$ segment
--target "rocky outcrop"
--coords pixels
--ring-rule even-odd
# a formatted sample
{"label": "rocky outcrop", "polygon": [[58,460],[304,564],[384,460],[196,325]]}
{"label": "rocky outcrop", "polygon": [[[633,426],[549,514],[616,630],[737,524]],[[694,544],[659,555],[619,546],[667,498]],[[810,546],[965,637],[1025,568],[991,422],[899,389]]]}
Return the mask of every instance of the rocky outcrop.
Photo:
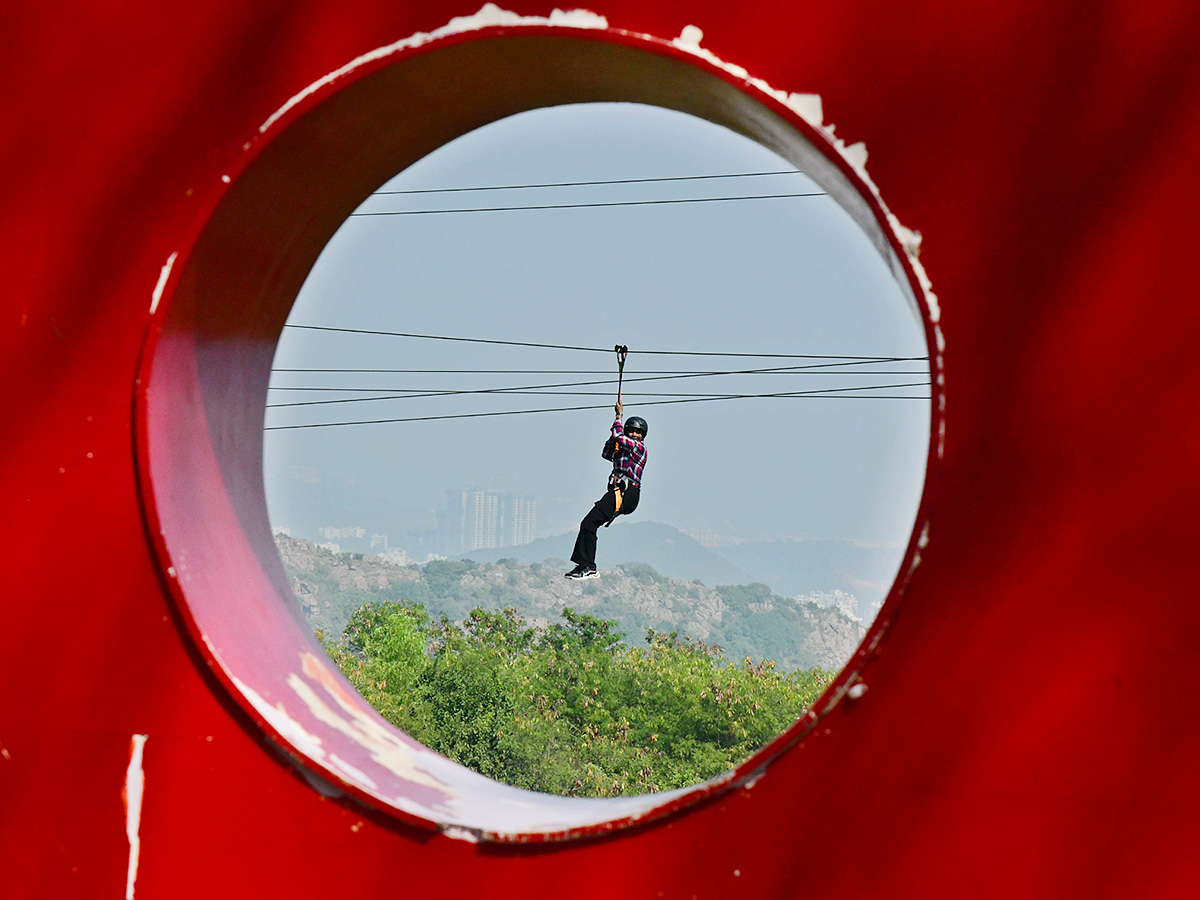
{"label": "rocky outcrop", "polygon": [[339,634],[350,614],[366,602],[420,602],[435,619],[445,615],[456,620],[476,606],[492,609],[511,607],[529,621],[541,624],[557,621],[564,607],[618,623],[631,645],[640,643],[647,627],[723,646],[731,658],[776,658],[784,669],[813,667],[840,668],[856,649],[865,630],[861,624],[834,610],[773,594],[764,585],[757,585],[753,601],[732,608],[719,591],[696,582],[664,577],[643,564],[601,570],[601,578],[579,582],[562,578],[566,563],[533,564],[504,559],[494,563],[441,562],[418,566],[398,566],[366,554],[336,554],[303,540],[279,537],[276,542],[293,590],[311,625],[331,636]]}

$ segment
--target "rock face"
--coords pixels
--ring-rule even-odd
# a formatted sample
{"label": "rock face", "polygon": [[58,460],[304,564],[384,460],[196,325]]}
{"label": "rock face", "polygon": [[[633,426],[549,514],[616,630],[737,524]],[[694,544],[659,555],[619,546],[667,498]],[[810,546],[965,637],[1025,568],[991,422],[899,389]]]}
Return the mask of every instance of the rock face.
{"label": "rock face", "polygon": [[865,628],[860,624],[840,614],[829,615],[830,610],[819,607],[801,606],[802,614],[813,626],[812,630],[806,635],[800,649],[800,655],[813,661],[813,665],[825,668],[842,668],[857,648],[865,633]]}
{"label": "rock face", "polygon": [[503,559],[489,565],[467,561],[439,561],[419,566],[397,566],[370,555],[332,553],[304,540],[280,537],[275,541],[297,600],[310,624],[330,637],[340,634],[350,614],[366,602],[421,603],[434,618],[462,619],[472,608],[513,609],[529,621],[542,624],[557,620],[564,606],[606,620],[616,620],[630,645],[640,644],[649,628],[719,645],[731,660],[771,658],[784,670],[813,667],[840,668],[856,649],[865,631],[863,625],[835,610],[779,596],[763,585],[719,589],[660,575],[648,566],[636,564],[601,570],[601,578],[579,582],[561,577],[570,565],[560,560],[532,564]]}
{"label": "rock face", "polygon": [[309,541],[282,537],[276,537],[276,546],[286,571],[294,580],[319,571],[327,573],[340,591],[375,591],[385,589],[393,584],[419,581],[421,577],[419,570],[386,562],[378,557],[365,554],[336,554],[318,547]]}

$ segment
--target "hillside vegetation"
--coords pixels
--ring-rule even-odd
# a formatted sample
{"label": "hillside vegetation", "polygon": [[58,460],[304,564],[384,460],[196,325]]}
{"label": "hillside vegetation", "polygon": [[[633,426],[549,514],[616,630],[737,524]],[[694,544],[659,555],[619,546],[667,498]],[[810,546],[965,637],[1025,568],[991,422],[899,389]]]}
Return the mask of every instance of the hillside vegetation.
{"label": "hillside vegetation", "polygon": [[519,787],[561,795],[598,797],[667,790],[704,781],[732,768],[782,732],[817,700],[861,639],[862,626],[835,611],[781,597],[762,584],[717,586],[664,577],[648,565],[632,563],[603,571],[601,578],[577,583],[562,578],[565,562],[449,560],[401,568],[369,555],[331,553],[303,540],[279,537],[276,544],[296,597],[336,665],[386,719],[429,747],[482,774]]}
{"label": "hillside vegetation", "polygon": [[647,633],[647,647],[628,647],[612,623],[564,608],[561,622],[533,627],[512,611],[470,613],[463,622],[432,621],[421,606],[369,603],[353,614],[341,639],[326,643],[331,657],[363,695],[386,718],[429,747],[482,774],[518,787],[559,795],[600,797],[667,790],[701,782],[732,768],[787,728],[819,697],[835,672],[817,669],[783,675],[771,663],[728,665],[712,647],[671,634]]}
{"label": "hillside vegetation", "polygon": [[394,566],[370,555],[331,553],[303,540],[281,537],[276,542],[294,592],[312,626],[335,638],[342,633],[354,611],[367,603],[398,603],[423,607],[432,619],[463,622],[475,608],[492,611],[510,609],[534,626],[556,622],[565,607],[614,623],[623,634],[641,636],[649,629],[717,646],[728,660],[773,660],[780,670],[842,667],[862,639],[864,627],[837,611],[779,596],[763,584],[708,587],[701,583],[666,577],[645,564],[630,563],[602,571],[599,579],[572,583],[561,576],[568,566],[564,561],[522,562],[509,558],[486,564],[467,560],[440,560],[420,566]]}

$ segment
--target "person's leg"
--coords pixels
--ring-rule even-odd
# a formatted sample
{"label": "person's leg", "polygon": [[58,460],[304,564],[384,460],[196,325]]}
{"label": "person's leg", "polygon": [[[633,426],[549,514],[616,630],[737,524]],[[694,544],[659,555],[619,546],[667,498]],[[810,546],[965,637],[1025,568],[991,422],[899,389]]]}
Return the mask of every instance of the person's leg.
{"label": "person's leg", "polygon": [[597,529],[612,518],[615,507],[615,497],[612,491],[608,491],[601,499],[596,502],[581,522],[579,531],[571,559],[575,563],[586,568],[594,569],[597,540]]}

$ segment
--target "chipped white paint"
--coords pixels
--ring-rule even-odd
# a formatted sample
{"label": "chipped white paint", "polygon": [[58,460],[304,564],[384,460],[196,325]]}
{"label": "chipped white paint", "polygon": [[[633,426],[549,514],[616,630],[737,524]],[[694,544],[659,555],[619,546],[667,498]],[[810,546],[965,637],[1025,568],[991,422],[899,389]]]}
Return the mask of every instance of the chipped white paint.
{"label": "chipped white paint", "polygon": [[[392,730],[376,721],[368,710],[340,689],[334,694],[337,704],[349,715],[342,715],[322,699],[313,686],[298,673],[292,673],[286,681],[303,705],[316,720],[353,740],[370,751],[370,759],[404,780],[443,790],[448,786],[422,768],[422,760],[441,758],[431,751],[404,743]],[[309,732],[281,702],[273,704],[234,676],[233,683],[268,724],[286,741],[310,758],[338,772],[348,781],[373,793],[379,790],[376,781],[364,772],[325,750],[322,739]],[[310,654],[304,654],[306,675],[321,664]]]}
{"label": "chipped white paint", "polygon": [[[679,38],[674,39],[669,43],[676,48],[700,57],[771,96],[786,106],[815,128],[823,128],[823,116],[822,103],[819,95],[802,93],[789,93],[775,89],[761,79],[752,77],[745,68],[725,61],[700,45],[703,38],[703,31],[695,25],[687,25],[683,29]],[[650,40],[658,40],[648,35],[639,35]],[[831,138],[833,127],[829,126],[827,130]]]}
{"label": "chipped white paint", "polygon": [[145,781],[143,766],[144,747],[149,735],[141,734],[134,734],[131,741],[131,752],[122,795],[126,812],[126,832],[130,848],[125,896],[126,900],[134,900],[134,893],[140,858],[140,823]]}
{"label": "chipped white paint", "polygon": [[178,255],[178,250],[170,255],[160,271],[160,275],[152,294],[152,302],[150,306],[150,315],[154,314],[160,301],[175,261]]}
{"label": "chipped white paint", "polygon": [[442,833],[448,838],[465,841],[469,843],[480,843],[480,834],[477,830],[458,826],[448,826],[442,829]]}
{"label": "chipped white paint", "polygon": [[402,779],[429,787],[446,790],[448,786],[430,773],[424,763],[441,758],[436,754],[420,746],[401,741],[394,730],[380,721],[369,706],[359,702],[359,695],[344,690],[338,677],[313,654],[305,653],[302,657],[304,674],[318,683],[334,701],[345,715],[341,715],[320,697],[312,686],[297,674],[290,675],[287,683],[318,720],[349,737],[369,751],[371,759]]}
{"label": "chipped white paint", "polygon": [[792,93],[788,95],[787,105],[811,125],[818,128],[823,124],[823,109],[821,97],[816,94]]}
{"label": "chipped white paint", "polygon": [[260,126],[259,132],[263,134],[291,109],[322,88],[364,65],[404,50],[419,47],[439,38],[494,27],[550,26],[604,30],[608,28],[607,19],[586,10],[554,10],[549,17],[523,16],[500,8],[493,3],[486,3],[475,15],[452,18],[446,25],[429,32],[419,32],[401,40],[366,53],[313,83],[291,98]]}
{"label": "chipped white paint", "polygon": [[[761,79],[751,77],[744,68],[726,62],[701,46],[703,32],[694,25],[687,25],[679,37],[671,41],[672,46],[702,58],[786,106],[825,136],[830,147],[850,165],[877,204],[916,276],[924,298],[926,311],[933,326],[939,353],[944,352],[944,338],[939,327],[940,311],[938,300],[925,271],[918,259],[921,245],[921,236],[919,232],[906,228],[888,208],[875,184],[866,171],[867,149],[862,142],[849,145],[835,135],[834,125],[823,123],[823,112],[820,96],[812,94],[787,93],[774,88]],[[944,432],[944,421],[939,423],[939,428]],[[942,454],[942,447],[939,443],[939,459]],[[937,361],[939,370],[942,362],[940,357]],[[656,40],[649,36],[643,36],[650,40]]]}
{"label": "chipped white paint", "polygon": [[282,703],[272,705],[256,691],[236,677],[232,677],[233,684],[252,705],[273,730],[298,750],[313,759],[322,762],[326,761],[326,754],[320,738],[310,733],[288,713]]}
{"label": "chipped white paint", "polygon": [[[852,168],[877,204],[918,278],[931,322],[936,326],[940,319],[940,308],[924,270],[917,259],[920,249],[920,233],[904,227],[890,211],[866,170],[867,150],[862,141],[849,145],[835,135],[834,125],[825,123],[820,95],[808,93],[789,93],[775,88],[763,80],[752,76],[745,68],[726,61],[702,46],[704,32],[693,24],[686,25],[679,36],[668,42],[652,35],[619,29],[610,29],[604,16],[588,10],[555,10],[547,17],[521,15],[488,2],[475,15],[452,18],[446,25],[429,32],[420,32],[362,55],[314,82],[289,99],[259,127],[260,134],[266,132],[290,110],[323,88],[363,66],[405,50],[422,46],[440,38],[495,27],[515,28],[549,26],[607,31],[669,46],[702,59],[784,105],[825,137],[830,147]],[[939,345],[943,339],[937,331]]]}
{"label": "chipped white paint", "polygon": [[860,142],[843,147],[843,155],[854,167],[858,171],[865,172],[865,167],[868,155],[865,143]]}
{"label": "chipped white paint", "polygon": [[9,752],[6,747],[2,744],[0,744],[0,756],[2,756],[5,761],[11,762],[12,758]]}
{"label": "chipped white paint", "polygon": [[[515,834],[558,834],[567,830],[613,820],[636,820],[695,789],[680,789],[651,796],[613,798],[603,801],[550,797],[501,785],[467,770],[405,736],[387,723],[315,653],[301,652],[302,672],[291,673],[284,682],[299,702],[284,700],[275,703],[232,675],[233,685],[271,729],[301,754],[318,765],[333,779],[438,826],[447,837],[472,843]],[[367,757],[379,772],[357,760],[349,764],[343,736],[367,751]],[[434,790],[435,798],[417,799],[404,785]],[[466,789],[466,781],[483,787],[488,801]],[[731,780],[730,772],[706,784],[709,789]]]}
{"label": "chipped white paint", "polygon": [[377,790],[378,786],[374,780],[369,777],[366,773],[343,760],[336,753],[330,753],[328,758],[331,766],[354,781],[368,786],[373,790]]}
{"label": "chipped white paint", "polygon": [[[562,802],[512,789],[502,791],[501,813],[476,807],[451,763],[385,724],[357,693],[348,691],[338,675],[311,653],[301,653],[302,672],[293,672],[266,692],[290,690],[296,699],[272,702],[232,675],[206,635],[201,635],[214,663],[228,673],[235,687],[272,729],[295,749],[345,782],[398,808],[439,821],[446,837],[472,842],[524,831],[555,832],[558,821],[568,828],[598,820],[571,801]],[[791,111],[814,130],[829,154],[840,158],[859,179],[854,188],[875,204],[875,213],[906,261],[921,295],[937,351],[932,360],[937,387],[944,391],[943,356],[946,344],[940,325],[940,305],[919,257],[922,241],[920,232],[906,228],[888,208],[866,170],[868,154],[864,143],[846,144],[825,121],[820,95],[780,91],[703,47],[703,30],[691,24],[683,28],[679,37],[669,41],[645,34],[609,28],[606,17],[587,10],[555,10],[547,17],[523,16],[487,2],[476,14],[452,19],[445,25],[429,32],[420,32],[359,56],[293,95],[260,125],[258,134],[265,134],[307,99],[364,66],[445,37],[492,28],[553,27],[597,30],[634,38],[695,56]],[[664,793],[649,801],[644,796],[604,802],[612,818],[639,818],[693,788]],[[435,789],[442,798],[429,804],[405,796],[388,774],[406,782]],[[332,752],[342,736],[365,749],[374,769],[353,751],[342,750],[356,765]],[[945,436],[944,393],[939,393],[937,457],[943,457]],[[832,699],[826,713],[844,696],[858,699],[867,691],[866,685],[855,681]],[[926,521],[907,575],[917,568],[930,536]],[[150,309],[153,314],[177,255],[173,253],[164,268]],[[795,726],[802,729],[812,729],[825,713],[810,710]],[[719,788],[734,778],[731,772],[708,781],[706,789]],[[762,777],[764,766],[742,784],[749,789]],[[880,629],[868,649],[874,649],[884,634]],[[185,561],[175,559],[183,576],[187,575]],[[254,141],[247,141],[242,148],[249,151]]]}
{"label": "chipped white paint", "polygon": [[888,218],[889,224],[896,233],[899,240],[908,255],[914,259],[919,257],[923,237],[921,232],[909,229],[902,225],[894,215],[889,213]]}

